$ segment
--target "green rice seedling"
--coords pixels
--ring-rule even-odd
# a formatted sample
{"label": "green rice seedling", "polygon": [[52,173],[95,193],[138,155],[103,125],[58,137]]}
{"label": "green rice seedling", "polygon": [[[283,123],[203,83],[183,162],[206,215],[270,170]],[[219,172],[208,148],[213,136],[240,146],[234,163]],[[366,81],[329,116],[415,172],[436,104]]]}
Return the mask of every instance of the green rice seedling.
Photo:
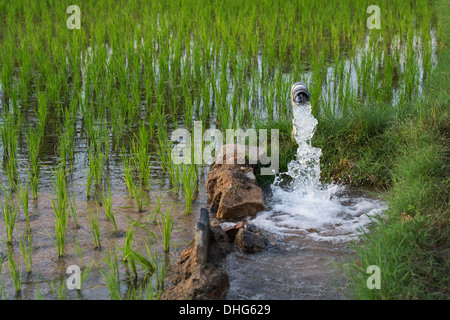
{"label": "green rice seedling", "polygon": [[64,278],[62,278],[56,280],[56,289],[53,281],[50,281],[49,284],[50,289],[54,298],[60,300],[66,300],[67,296],[67,287],[66,282]]}
{"label": "green rice seedling", "polygon": [[172,160],[172,151],[171,144],[167,140],[165,133],[161,134],[159,133],[163,131],[158,131],[159,146],[158,150],[158,154],[160,158],[162,167],[164,171],[169,177],[175,192],[178,193],[180,186],[180,171],[179,166],[175,164]]}
{"label": "green rice seedling", "polygon": [[83,286],[83,285],[89,277],[92,271],[92,270],[94,263],[92,260],[84,269],[81,275],[80,284],[82,288]]}
{"label": "green rice seedling", "polygon": [[72,217],[74,221],[76,228],[78,228],[80,227],[78,215],[77,210],[76,202],[75,198],[75,194],[73,194],[73,196],[71,200],[68,200],[69,205],[69,209]]}
{"label": "green rice seedling", "polygon": [[29,273],[31,273],[32,269],[32,261],[33,255],[32,238],[31,233],[27,230],[26,230],[24,235],[20,238],[20,242],[19,242],[21,253],[26,265],[27,271]]}
{"label": "green rice seedling", "polygon": [[149,133],[147,128],[144,123],[140,123],[139,130],[135,140],[132,140],[132,153],[136,156],[133,158],[135,166],[138,170],[138,172],[144,188],[148,188],[149,184],[150,176],[150,170],[149,147]]}
{"label": "green rice seedling", "polygon": [[104,208],[104,213],[105,215],[112,224],[116,232],[118,232],[118,230],[114,214],[112,203],[112,198],[110,184],[108,178],[108,194],[106,195],[104,190],[103,189],[102,197],[102,201]]}
{"label": "green rice seedling", "polygon": [[5,189],[2,185],[1,187],[5,196],[5,203],[1,203],[6,232],[7,243],[11,244],[12,242],[13,233],[15,225],[17,212],[17,208],[12,204],[11,196],[7,194]]}
{"label": "green rice seedling", "polygon": [[62,257],[64,253],[64,249],[66,241],[67,227],[68,229],[69,212],[68,208],[69,204],[67,193],[66,179],[66,175],[63,168],[60,167],[54,171],[53,175],[52,184],[53,191],[56,195],[56,203],[54,197],[51,198],[52,204],[53,209],[55,214],[55,239],[51,238],[57,250],[58,257]]}
{"label": "green rice seedling", "polygon": [[155,276],[156,284],[157,291],[160,292],[164,289],[164,283],[166,271],[166,267],[165,263],[161,261],[162,260],[158,258],[158,253],[156,249],[155,247],[153,254],[149,257],[151,257],[151,262],[154,267],[154,271],[153,275]]}
{"label": "green rice seedling", "polygon": [[156,195],[156,205],[154,209],[155,213],[155,215],[161,213],[161,208],[164,201],[165,197],[162,196],[164,195],[163,194],[159,193],[157,194]]}
{"label": "green rice seedling", "polygon": [[171,234],[173,230],[174,222],[172,217],[170,213],[173,207],[169,207],[166,211],[165,215],[163,215],[162,227],[159,223],[159,227],[163,236],[164,246],[164,252],[168,252],[169,251],[170,241]]}
{"label": "green rice seedling", "polygon": [[83,254],[83,248],[82,248],[78,238],[77,236],[76,241],[76,245],[75,250],[78,256],[78,261],[81,269],[82,268],[84,267]]}
{"label": "green rice seedling", "polygon": [[3,295],[6,301],[7,298],[6,295],[4,288],[4,285],[2,275],[3,259],[2,257],[0,260],[0,299],[1,301]]}
{"label": "green rice seedling", "polygon": [[4,156],[3,168],[6,174],[10,188],[11,192],[15,190],[15,187],[17,183],[17,177],[18,173],[17,168],[17,155],[18,135],[16,131],[16,122],[13,115],[8,112],[3,118],[3,123],[0,129],[1,136],[5,157]]}
{"label": "green rice seedling", "polygon": [[8,182],[9,182],[10,192],[12,192],[16,189],[18,172],[17,169],[17,159],[14,157],[10,156],[7,161],[5,169],[6,174]]}
{"label": "green rice seedling", "polygon": [[14,253],[10,252],[10,250],[8,250],[7,255],[8,262],[7,267],[9,273],[14,287],[17,295],[19,294],[21,290],[22,280],[22,272],[17,265],[16,262]]}
{"label": "green rice seedling", "polygon": [[142,300],[142,284],[139,285],[139,287],[137,287],[137,283],[135,282],[128,282],[128,285],[127,292],[126,292],[124,300]]}
{"label": "green rice seedling", "polygon": [[89,205],[89,218],[91,233],[92,234],[95,246],[95,248],[101,248],[100,237],[100,232],[98,218],[98,213],[96,213],[94,214],[92,209]]}
{"label": "green rice seedling", "polygon": [[146,197],[146,193],[142,186],[137,184],[133,184],[132,189],[132,197],[135,199],[137,207],[139,212],[144,212],[144,203],[146,198],[148,199],[148,196]]}
{"label": "green rice seedling", "polygon": [[91,149],[88,149],[89,167],[90,172],[92,173],[87,175],[93,177],[95,185],[99,187],[101,181],[103,164],[104,157],[102,153],[98,152],[94,153]]}
{"label": "green rice seedling", "polygon": [[151,280],[150,279],[145,282],[145,299],[148,300],[158,300],[161,298],[162,290],[158,290],[153,284]]}
{"label": "green rice seedling", "polygon": [[124,174],[125,181],[127,189],[131,197],[133,197],[135,185],[133,177],[132,166],[131,161],[127,155],[124,148],[123,150],[122,148],[121,160],[122,158],[122,163]]}
{"label": "green rice seedling", "polygon": [[133,274],[135,279],[137,278],[137,272],[136,265],[135,256],[133,253],[132,247],[132,243],[135,231],[134,229],[134,225],[132,223],[126,232],[126,235],[125,240],[123,246],[119,246],[118,248],[122,251],[122,260],[125,266],[130,268]]}
{"label": "green rice seedling", "polygon": [[122,300],[121,290],[121,286],[119,274],[119,267],[117,255],[117,250],[114,250],[114,255],[111,254],[110,250],[105,250],[104,256],[104,260],[109,269],[108,271],[102,270],[104,269],[99,269],[100,272],[108,288],[109,292],[110,298],[114,300]]}
{"label": "green rice seedling", "polygon": [[12,157],[12,159],[16,159],[17,153],[18,136],[16,132],[16,122],[14,118],[14,115],[8,112],[5,116],[2,117],[2,126],[0,129],[1,137],[3,145],[4,151],[6,157]]}
{"label": "green rice seedling", "polygon": [[[34,171],[33,165],[32,167],[29,167],[28,174],[28,179],[29,179],[31,183],[31,187],[32,191],[33,199],[37,199],[38,195],[38,187],[39,177],[37,169]],[[37,166],[35,167],[37,168]]]}
{"label": "green rice seedling", "polygon": [[89,168],[87,169],[86,186],[86,197],[89,198],[91,194],[92,185],[93,179],[93,171]]}
{"label": "green rice seedling", "polygon": [[152,254],[149,249],[149,242],[147,241],[145,245],[146,250],[146,254],[142,253],[143,252],[139,249],[134,250],[132,254],[133,254],[135,258],[141,266],[145,269],[150,273],[153,273],[155,270],[154,262],[152,256]]}
{"label": "green rice seedling", "polygon": [[28,228],[30,228],[29,212],[28,201],[28,194],[29,186],[27,182],[26,189],[24,190],[21,184],[20,187],[20,194],[19,192],[20,199],[24,213]]}
{"label": "green rice seedling", "polygon": [[185,199],[186,214],[190,214],[192,211],[192,204],[194,200],[196,194],[198,190],[198,182],[197,167],[194,163],[189,165],[182,165],[182,169],[180,171],[182,172],[181,177],[181,181],[183,188]]}
{"label": "green rice seedling", "polygon": [[36,288],[37,289],[36,298],[38,300],[46,300],[45,293],[43,293],[41,294],[40,290],[40,286],[39,275],[37,275],[37,279]]}

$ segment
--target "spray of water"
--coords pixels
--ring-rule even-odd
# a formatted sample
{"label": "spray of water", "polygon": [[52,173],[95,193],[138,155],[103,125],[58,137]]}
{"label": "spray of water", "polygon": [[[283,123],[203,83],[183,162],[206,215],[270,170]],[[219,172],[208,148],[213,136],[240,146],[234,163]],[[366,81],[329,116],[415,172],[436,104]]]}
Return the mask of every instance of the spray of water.
{"label": "spray of water", "polygon": [[261,213],[251,222],[281,237],[288,235],[305,235],[316,239],[335,242],[348,241],[357,234],[358,230],[364,229],[374,216],[382,212],[386,207],[381,201],[354,194],[354,192],[336,184],[325,184],[320,182],[320,163],[321,149],[313,147],[311,143],[317,121],[311,113],[311,106],[309,102],[296,101],[294,108],[294,137],[298,145],[296,157],[288,166],[288,171],[278,176],[272,186],[273,199],[271,204],[272,210]]}

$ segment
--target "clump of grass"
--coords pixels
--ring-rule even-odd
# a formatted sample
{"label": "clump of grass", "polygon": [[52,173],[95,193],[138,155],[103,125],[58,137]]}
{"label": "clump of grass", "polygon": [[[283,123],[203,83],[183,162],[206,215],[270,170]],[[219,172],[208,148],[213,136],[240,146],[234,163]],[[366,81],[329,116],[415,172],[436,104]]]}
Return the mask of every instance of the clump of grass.
{"label": "clump of grass", "polygon": [[168,142],[165,130],[162,130],[158,132],[159,146],[158,150],[158,154],[160,158],[162,167],[164,171],[169,177],[175,192],[178,193],[180,186],[180,177],[181,173],[180,170],[180,166],[175,164],[172,158],[172,152],[171,143]]}
{"label": "clump of grass", "polygon": [[166,210],[166,212],[163,216],[162,227],[160,224],[159,227],[163,236],[164,246],[164,252],[168,252],[169,250],[170,243],[170,239],[173,229],[174,224],[172,216],[170,214],[172,207],[171,207]]}
{"label": "clump of grass", "polygon": [[127,155],[125,149],[122,149],[121,159],[124,173],[124,177],[127,189],[131,197],[132,196],[133,196],[135,185],[133,177],[133,170],[131,161]]}
{"label": "clump of grass", "polygon": [[38,188],[39,174],[39,152],[42,141],[44,134],[45,127],[47,114],[47,99],[42,93],[38,92],[37,94],[38,106],[38,112],[36,115],[38,119],[37,126],[33,129],[30,127],[26,136],[27,143],[29,151],[29,156],[31,165],[29,171],[29,178],[31,182],[31,186],[34,199],[37,199]]}
{"label": "clump of grass", "polygon": [[89,218],[91,233],[92,234],[95,246],[95,248],[101,248],[100,237],[100,232],[98,218],[98,214],[96,211],[95,215],[91,207],[89,205]]}
{"label": "clump of grass", "polygon": [[87,196],[89,197],[91,194],[91,190],[92,182],[94,182],[95,187],[101,186],[100,185],[101,178],[102,176],[104,156],[102,152],[101,151],[95,152],[90,148],[89,147],[88,152],[89,166],[87,174]]}
{"label": "clump of grass", "polygon": [[77,210],[76,202],[75,198],[75,194],[74,193],[72,199],[68,201],[69,203],[69,207],[71,215],[74,221],[76,227],[78,228],[80,227]]}
{"label": "clump of grass", "polygon": [[7,243],[11,244],[12,242],[13,234],[16,221],[17,209],[12,203],[11,196],[11,195],[7,193],[5,187],[1,186],[2,190],[5,195],[5,203],[1,203],[6,232],[6,237]]}
{"label": "clump of grass", "polygon": [[104,260],[109,269],[108,271],[101,269],[99,270],[109,290],[110,298],[114,300],[120,300],[122,299],[120,278],[119,273],[119,267],[117,255],[117,250],[114,250],[114,254],[111,254],[110,250],[105,250],[104,256]]}
{"label": "clump of grass", "polygon": [[109,180],[108,181],[108,194],[106,195],[104,190],[103,189],[102,197],[102,201],[104,208],[104,213],[105,215],[112,224],[117,234],[118,230],[116,222],[112,205],[112,198]]}
{"label": "clump of grass", "polygon": [[75,250],[78,256],[78,261],[81,269],[82,268],[84,267],[83,254],[83,248],[82,248],[78,238],[77,236],[76,241],[76,245]]}
{"label": "clump of grass", "polygon": [[146,255],[139,249],[137,249],[132,253],[136,259],[141,265],[144,269],[146,269],[149,273],[153,273],[156,269],[154,263],[154,259],[152,254],[149,249],[149,242],[147,241],[145,245],[146,249]]}
{"label": "clump of grass", "polygon": [[138,134],[135,140],[132,140],[132,153],[135,155],[134,160],[135,167],[138,169],[139,176],[141,181],[144,188],[148,188],[150,179],[150,170],[149,147],[149,133],[147,128],[144,123],[141,123]]}
{"label": "clump of grass", "polygon": [[61,167],[55,170],[53,175],[54,177],[52,181],[53,187],[53,191],[56,195],[56,203],[54,197],[51,198],[53,210],[55,214],[55,240],[50,236],[57,250],[58,257],[62,257],[64,254],[68,224],[69,217],[68,206],[69,201],[68,201],[66,181],[66,175],[64,169]]}
{"label": "clump of grass", "polygon": [[3,123],[0,129],[1,137],[3,145],[5,158],[3,159],[7,160],[3,162],[3,168],[6,174],[10,187],[10,191],[14,191],[17,181],[17,148],[18,142],[17,125],[15,120],[14,115],[8,112],[3,118]]}
{"label": "clump of grass", "polygon": [[20,187],[20,194],[19,192],[20,199],[24,213],[28,228],[30,228],[29,212],[28,201],[28,194],[29,186],[27,182],[26,189],[24,190],[21,184]]}
{"label": "clump of grass", "polygon": [[198,180],[197,167],[194,163],[189,165],[183,165],[181,172],[182,172],[181,177],[181,181],[183,188],[185,199],[186,214],[190,214],[192,211],[192,204],[194,200],[196,194],[198,190]]}
{"label": "clump of grass", "polygon": [[26,230],[24,235],[20,238],[20,242],[19,242],[21,253],[26,265],[27,272],[30,273],[32,272],[32,262],[33,254],[32,239],[31,232],[28,231],[30,230]]}
{"label": "clump of grass", "polygon": [[133,251],[132,248],[132,243],[135,231],[133,224],[132,223],[126,232],[126,235],[125,240],[123,246],[117,248],[122,251],[122,260],[125,266],[131,270],[133,274],[135,279],[137,278],[137,273],[135,256]]}
{"label": "clump of grass", "polygon": [[36,288],[37,289],[36,298],[38,300],[46,300],[45,293],[42,293],[41,295],[40,286],[39,275],[37,275],[37,279]]}
{"label": "clump of grass", "polygon": [[49,286],[53,296],[55,298],[62,301],[62,300],[66,300],[67,296],[67,287],[66,282],[64,278],[61,278],[56,280],[56,289],[53,281],[51,281],[49,282]]}
{"label": "clump of grass", "polygon": [[14,253],[10,252],[10,250],[8,250],[7,255],[8,262],[7,267],[9,273],[14,287],[16,292],[16,295],[20,294],[21,290],[22,280],[22,272],[17,265]]}
{"label": "clump of grass", "polygon": [[143,212],[145,211],[144,208],[145,200],[148,199],[148,195],[146,198],[146,192],[140,184],[133,184],[132,189],[132,197],[135,199],[137,207],[139,212]]}

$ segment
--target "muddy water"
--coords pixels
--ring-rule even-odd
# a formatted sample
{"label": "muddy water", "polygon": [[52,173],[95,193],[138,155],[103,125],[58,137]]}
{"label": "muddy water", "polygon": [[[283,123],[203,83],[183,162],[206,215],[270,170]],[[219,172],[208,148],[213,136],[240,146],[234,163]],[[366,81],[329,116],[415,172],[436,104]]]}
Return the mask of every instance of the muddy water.
{"label": "muddy water", "polygon": [[320,242],[299,236],[277,243],[277,247],[271,247],[266,252],[250,255],[237,252],[228,256],[225,265],[230,281],[230,288],[225,299],[284,299],[290,300],[313,299],[344,299],[346,287],[342,274],[335,265],[343,261],[349,250],[342,244],[337,245],[330,243]]}

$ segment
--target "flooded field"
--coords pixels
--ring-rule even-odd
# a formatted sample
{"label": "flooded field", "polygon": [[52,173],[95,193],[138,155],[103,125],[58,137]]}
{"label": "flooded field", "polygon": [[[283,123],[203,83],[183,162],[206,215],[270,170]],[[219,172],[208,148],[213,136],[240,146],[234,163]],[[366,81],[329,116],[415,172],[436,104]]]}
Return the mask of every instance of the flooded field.
{"label": "flooded field", "polygon": [[[80,1],[81,28],[72,28],[65,3],[15,1],[10,3],[0,2],[0,160],[1,209],[0,224],[0,297],[10,299],[158,299],[179,253],[192,241],[193,230],[200,208],[208,206],[205,185],[210,164],[176,163],[172,149],[181,141],[171,133],[180,128],[193,130],[195,120],[201,122],[203,133],[208,129],[281,128],[282,141],[288,139],[295,116],[289,95],[290,86],[296,81],[305,81],[311,92],[310,116],[319,121],[325,117],[340,117],[373,108],[403,111],[415,108],[411,101],[421,101],[424,82],[436,64],[436,33],[433,13],[427,10],[428,1],[418,1],[416,6],[383,1],[390,13],[380,30],[366,29],[367,3],[331,1],[326,7],[319,1],[290,3],[266,1],[243,3],[234,0],[229,3],[193,1],[137,1],[122,7],[107,1]],[[223,265],[231,277],[227,299],[341,299],[345,286],[339,272],[330,265],[341,263],[349,251],[346,242],[385,207],[377,200],[356,192],[338,194],[339,185],[312,194],[304,184],[296,189],[302,197],[281,189],[273,189],[266,201],[270,208],[251,221],[274,241],[274,245],[261,255],[247,256],[236,252],[227,257]],[[65,289],[68,266],[79,266],[83,276],[81,290]],[[311,145],[315,124],[304,142]],[[299,122],[298,133],[308,126]],[[319,183],[320,169],[313,178]],[[199,146],[202,155],[207,146]],[[320,153],[315,155],[319,165]]]}

